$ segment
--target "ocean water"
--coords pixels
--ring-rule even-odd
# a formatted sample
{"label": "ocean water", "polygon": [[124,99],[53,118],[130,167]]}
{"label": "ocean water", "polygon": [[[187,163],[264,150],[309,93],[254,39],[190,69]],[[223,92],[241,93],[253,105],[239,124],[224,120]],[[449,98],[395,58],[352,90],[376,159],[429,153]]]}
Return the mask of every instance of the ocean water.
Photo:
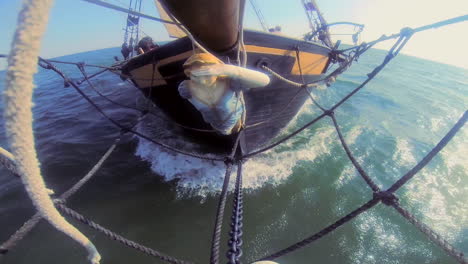
{"label": "ocean water", "polygon": [[[130,135],[125,137],[103,167],[89,183],[70,199],[68,205],[98,223],[124,236],[165,253],[197,263],[207,263],[209,259],[211,235],[224,169],[224,163],[202,161],[166,151],[142,139]],[[357,173],[342,148],[330,119],[324,119],[279,147],[251,159],[244,166],[244,230],[243,259],[245,263],[281,249],[318,231],[353,210],[372,197],[372,193]],[[379,186],[386,188],[409,170],[430,151],[466,110],[468,105],[468,70],[399,54],[375,79],[336,111],[336,116],[346,140],[357,159]],[[49,188],[60,194],[84,175],[97,161],[120,133],[70,87],[64,88],[62,79],[50,71],[40,70],[35,78],[37,86],[34,96],[34,128],[41,169]],[[305,248],[276,260],[283,263],[456,263],[395,211],[381,204]],[[397,193],[403,206],[468,255],[468,130],[466,125],[437,157]],[[86,252],[75,243],[43,221],[32,233],[7,255],[0,259],[0,263],[85,263]],[[0,241],[4,241],[35,212],[19,180],[1,168],[0,173]],[[313,95],[323,106],[331,106],[364,80],[366,75],[384,58],[385,51],[370,50],[330,87],[316,90]],[[110,240],[76,221],[70,220],[95,243],[103,258],[102,263],[157,263],[161,262]],[[137,90],[110,72],[96,78],[92,81],[102,93],[123,104],[145,106],[145,100]],[[171,124],[149,116],[136,128],[141,132],[163,140],[168,144],[188,150],[199,150],[200,146],[175,136],[179,130]],[[109,65],[119,50],[115,48],[64,56],[60,60]],[[128,125],[138,116],[134,111],[120,108],[97,96],[85,83],[81,87],[112,117]],[[279,137],[285,135],[311,120],[320,113],[314,105],[308,103]],[[231,210],[227,209],[224,228],[222,258],[225,251]],[[58,65],[73,78],[80,79],[80,73],[73,65]],[[8,149],[2,120],[0,124],[0,145]],[[0,72],[0,90],[4,89],[5,72]],[[231,204],[232,194],[228,198],[229,209]],[[98,69],[87,69],[90,74]]]}

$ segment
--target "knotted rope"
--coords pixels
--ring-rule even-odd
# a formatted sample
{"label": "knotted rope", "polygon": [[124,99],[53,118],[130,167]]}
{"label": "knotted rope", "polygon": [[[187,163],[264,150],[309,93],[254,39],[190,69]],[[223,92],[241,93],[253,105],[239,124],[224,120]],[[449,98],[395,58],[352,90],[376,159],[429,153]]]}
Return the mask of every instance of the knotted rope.
{"label": "knotted rope", "polygon": [[15,159],[17,168],[27,192],[37,209],[54,227],[63,232],[86,248],[89,254],[90,261],[94,264],[99,263],[101,257],[92,242],[77,229],[66,221],[56,209],[49,195],[40,171],[39,163],[35,149],[32,122],[32,112],[33,76],[37,71],[37,59],[40,47],[41,39],[46,27],[48,18],[48,12],[52,5],[53,0],[24,0],[22,9],[19,14],[17,26],[8,62],[8,68],[6,78],[6,88],[4,93],[5,107],[5,120],[6,134],[10,143],[12,154]]}

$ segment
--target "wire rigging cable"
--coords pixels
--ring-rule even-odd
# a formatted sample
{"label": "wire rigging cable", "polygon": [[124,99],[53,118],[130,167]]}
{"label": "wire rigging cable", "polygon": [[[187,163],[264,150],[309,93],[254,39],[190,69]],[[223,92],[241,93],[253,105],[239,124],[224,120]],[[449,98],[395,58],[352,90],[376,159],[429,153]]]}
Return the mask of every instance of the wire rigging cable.
{"label": "wire rigging cable", "polygon": [[130,10],[109,3],[104,1],[98,0],[81,0],[83,1],[91,3],[107,8],[126,13],[139,17],[145,18],[151,20],[163,23],[172,24],[177,24],[174,22],[155,17],[138,12]]}

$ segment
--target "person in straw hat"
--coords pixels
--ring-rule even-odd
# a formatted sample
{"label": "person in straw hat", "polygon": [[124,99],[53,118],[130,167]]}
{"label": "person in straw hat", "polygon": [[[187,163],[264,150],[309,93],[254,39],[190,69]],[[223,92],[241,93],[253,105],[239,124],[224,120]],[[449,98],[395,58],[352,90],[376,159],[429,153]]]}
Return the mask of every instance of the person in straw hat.
{"label": "person in straw hat", "polygon": [[270,80],[268,76],[261,72],[232,65],[225,64],[216,57],[208,53],[199,53],[191,56],[184,64],[184,73],[191,79],[180,82],[178,89],[181,96],[191,102],[194,107],[202,114],[204,120],[208,123],[221,134],[228,135],[240,131],[245,121],[245,108],[242,91],[256,87],[263,87],[269,84]]}

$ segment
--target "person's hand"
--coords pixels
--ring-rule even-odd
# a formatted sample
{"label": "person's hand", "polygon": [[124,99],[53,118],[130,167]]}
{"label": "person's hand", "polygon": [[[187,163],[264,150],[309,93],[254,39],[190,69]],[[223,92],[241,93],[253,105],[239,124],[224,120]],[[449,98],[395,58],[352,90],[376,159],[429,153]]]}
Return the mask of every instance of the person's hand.
{"label": "person's hand", "polygon": [[212,65],[204,66],[198,69],[192,71],[191,74],[197,77],[202,76],[224,76],[236,78],[239,76],[239,67],[233,65],[225,64],[214,64],[216,65]]}
{"label": "person's hand", "polygon": [[216,64],[214,65],[204,66],[197,69],[191,71],[191,75],[193,75],[197,77],[204,76],[216,76],[225,75],[225,71],[224,66],[226,65],[220,64]]}

